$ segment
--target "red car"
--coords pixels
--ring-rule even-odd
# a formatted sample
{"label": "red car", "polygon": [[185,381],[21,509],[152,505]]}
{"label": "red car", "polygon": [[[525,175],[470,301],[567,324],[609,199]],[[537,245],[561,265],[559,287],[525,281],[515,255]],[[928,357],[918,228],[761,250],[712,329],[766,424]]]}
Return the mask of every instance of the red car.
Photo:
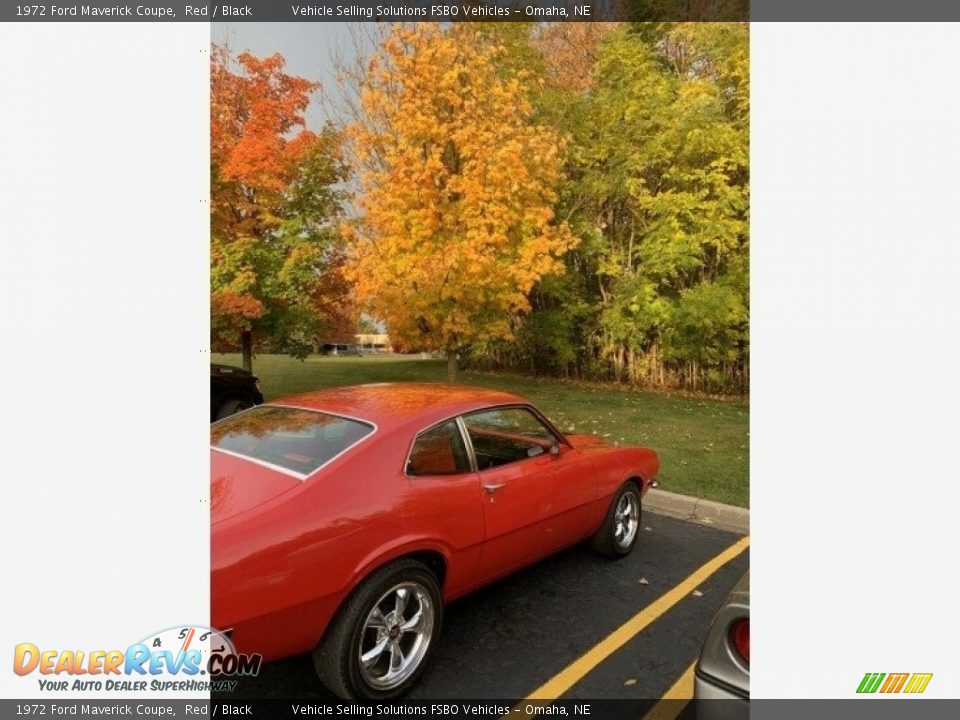
{"label": "red car", "polygon": [[385,384],[348,387],[297,395],[241,412],[211,425],[211,563],[212,623],[231,634],[237,652],[261,653],[267,661],[312,650],[320,681],[342,698],[386,699],[400,695],[419,677],[440,630],[444,604],[561,549],[588,539],[602,555],[614,558],[628,555],[636,543],[642,495],[651,487],[660,463],[654,450],[638,447],[616,447],[590,435],[564,435],[522,397],[492,390],[425,384]]}

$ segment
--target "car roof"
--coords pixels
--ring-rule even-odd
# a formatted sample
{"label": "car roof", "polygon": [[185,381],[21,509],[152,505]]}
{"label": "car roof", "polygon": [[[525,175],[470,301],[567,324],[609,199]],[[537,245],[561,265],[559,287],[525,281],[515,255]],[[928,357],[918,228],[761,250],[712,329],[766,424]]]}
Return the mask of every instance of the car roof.
{"label": "car roof", "polygon": [[299,394],[272,401],[267,404],[322,410],[372,422],[386,430],[416,421],[429,424],[457,415],[494,405],[517,404],[529,404],[525,398],[509,393],[477,387],[428,383],[379,383],[327,389]]}

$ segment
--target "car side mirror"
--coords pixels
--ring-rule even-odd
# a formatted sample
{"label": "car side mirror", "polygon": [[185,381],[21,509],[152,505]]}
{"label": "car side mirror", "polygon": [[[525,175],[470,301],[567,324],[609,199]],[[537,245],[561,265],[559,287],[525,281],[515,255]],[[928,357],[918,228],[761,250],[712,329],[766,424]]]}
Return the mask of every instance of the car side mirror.
{"label": "car side mirror", "polygon": [[550,447],[549,451],[551,456],[556,457],[560,456],[560,446],[558,442],[553,442]]}

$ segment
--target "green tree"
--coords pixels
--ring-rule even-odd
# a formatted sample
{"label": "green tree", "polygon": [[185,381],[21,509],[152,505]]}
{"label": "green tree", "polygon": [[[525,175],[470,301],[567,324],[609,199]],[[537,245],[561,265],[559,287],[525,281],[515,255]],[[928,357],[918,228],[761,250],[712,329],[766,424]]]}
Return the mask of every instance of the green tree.
{"label": "green tree", "polygon": [[[748,35],[744,23],[653,23],[591,29],[588,34],[575,29],[530,34],[545,58],[542,82],[531,91],[541,121],[555,128],[567,141],[565,181],[560,189],[557,215],[568,222],[581,243],[565,256],[566,280],[541,282],[533,293],[533,310],[517,333],[521,346],[485,348],[499,362],[513,357],[518,367],[533,368],[522,347],[562,348],[566,369],[593,377],[704,389],[741,389],[745,386],[748,348],[746,337],[748,309]],[[571,55],[570,37],[576,37],[579,56]]]}

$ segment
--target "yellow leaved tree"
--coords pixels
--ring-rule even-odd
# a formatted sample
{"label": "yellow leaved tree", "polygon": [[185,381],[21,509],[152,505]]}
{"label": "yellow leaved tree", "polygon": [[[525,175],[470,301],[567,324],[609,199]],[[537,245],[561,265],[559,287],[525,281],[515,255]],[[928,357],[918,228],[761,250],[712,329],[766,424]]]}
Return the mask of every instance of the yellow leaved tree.
{"label": "yellow leaved tree", "polygon": [[556,222],[553,211],[560,174],[562,142],[554,130],[536,123],[528,97],[530,77],[497,62],[505,51],[491,34],[464,28],[426,24],[394,26],[375,48],[359,88],[358,112],[349,132],[358,159],[360,188],[356,198],[357,220],[351,227],[351,261],[348,271],[361,306],[385,323],[391,338],[406,346],[447,353],[449,381],[456,381],[457,353],[477,341],[512,338],[515,319],[530,309],[528,294],[540,277],[562,269],[561,256],[577,243],[565,223]]}

